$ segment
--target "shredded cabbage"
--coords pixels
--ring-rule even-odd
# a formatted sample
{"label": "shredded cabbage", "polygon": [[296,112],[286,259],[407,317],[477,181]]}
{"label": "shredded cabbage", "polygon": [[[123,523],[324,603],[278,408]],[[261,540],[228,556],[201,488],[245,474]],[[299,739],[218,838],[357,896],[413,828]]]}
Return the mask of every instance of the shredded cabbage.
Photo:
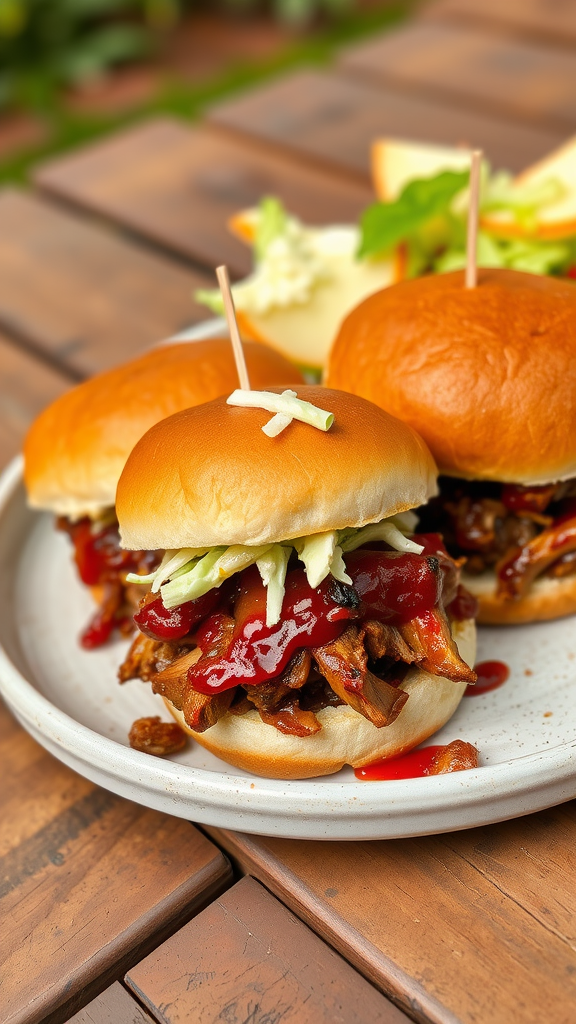
{"label": "shredded cabbage", "polygon": [[417,524],[417,516],[410,511],[361,528],[351,528],[311,535],[280,543],[254,547],[238,545],[207,548],[191,548],[167,551],[157,569],[144,576],[129,574],[126,579],[132,583],[151,584],[152,593],[160,592],[164,606],[169,609],[202,596],[210,590],[218,587],[229,577],[256,563],[267,592],[266,622],[269,627],[280,621],[288,562],[293,548],[303,563],[310,586],[315,589],[330,574],[343,583],[351,584],[353,580],[347,575],[343,554],[373,540],[383,540],[396,550],[420,553],[424,548],[405,537],[405,533],[413,532]]}
{"label": "shredded cabbage", "polygon": [[[227,404],[247,408],[260,408],[272,413],[299,420],[323,431],[329,430],[334,421],[334,415],[298,398],[295,392],[288,390],[279,395],[264,391],[239,390],[234,391],[227,399]],[[270,426],[270,420],[266,427]]]}
{"label": "shredded cabbage", "polygon": [[194,600],[202,596],[211,589],[219,587],[229,577],[251,565],[269,549],[271,544],[259,547],[234,546],[229,548],[219,547],[214,548],[198,561],[194,561],[188,571],[177,575],[159,588],[164,606],[169,610],[189,600]]}
{"label": "shredded cabbage", "polygon": [[313,588],[317,588],[332,570],[332,566],[336,571],[332,573],[337,578],[350,585],[352,581],[346,573],[341,551],[338,545],[338,535],[336,530],[324,533],[313,535],[298,539],[293,542],[300,559],[304,563],[309,584]]}
{"label": "shredded cabbage", "polygon": [[275,625],[280,619],[285,590],[285,581],[288,563],[290,556],[290,548],[277,544],[268,550],[264,555],[257,559],[256,563],[263,582],[267,590],[266,615],[266,623],[269,627]]}
{"label": "shredded cabbage", "polygon": [[269,437],[276,437],[288,426],[292,423],[293,417],[282,413],[277,413],[262,427],[262,431]]}
{"label": "shredded cabbage", "polygon": [[358,530],[354,534],[343,539],[341,543],[342,552],[350,552],[371,541],[384,541],[396,550],[404,552],[409,552],[419,554],[424,550],[422,546],[405,537],[397,525],[389,520],[385,520],[379,523],[368,525]]}
{"label": "shredded cabbage", "polygon": [[[254,213],[255,236],[254,245],[255,270],[247,277],[231,288],[236,308],[253,315],[262,315],[276,309],[307,304],[316,288],[332,279],[333,273],[327,256],[347,245],[352,256],[357,246],[359,234],[356,228],[346,235],[333,228],[322,229],[305,227],[297,218],[290,216],[277,198],[265,196]],[[197,290],[194,298],[220,316],[223,312],[223,302],[219,290]],[[331,237],[324,239],[326,232]]]}

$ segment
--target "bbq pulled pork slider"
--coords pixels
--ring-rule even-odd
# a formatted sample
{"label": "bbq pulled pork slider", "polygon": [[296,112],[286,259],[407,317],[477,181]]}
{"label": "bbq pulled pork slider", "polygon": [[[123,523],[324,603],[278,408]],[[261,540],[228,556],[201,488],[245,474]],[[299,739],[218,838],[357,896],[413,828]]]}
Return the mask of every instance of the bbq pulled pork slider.
{"label": "bbq pulled pork slider", "polygon": [[373,295],[354,310],[344,322],[333,347],[327,377],[328,384],[371,399],[418,430],[429,445],[440,469],[440,494],[423,514],[422,528],[440,530],[452,557],[465,559],[464,583],[480,600],[480,623],[517,623],[556,618],[576,611],[576,286],[568,281],[505,270],[480,270],[478,287],[466,290],[461,272],[409,280]]}
{"label": "bbq pulled pork slider", "polygon": [[410,510],[436,493],[436,470],[428,449],[415,432],[371,403],[343,392],[304,386],[283,394],[244,392],[175,415],[152,428],[135,446],[118,485],[117,507],[122,543],[127,550],[162,548],[166,553],[158,569],[141,580],[151,588],[135,618],[140,630],[120,671],[120,680],[147,679],[182,726],[202,745],[232,765],[269,777],[300,778],[335,773],[345,764],[359,766],[409,750],[441,727],[453,715],[467,684],[474,681],[474,603],[459,587],[459,570],[436,535],[412,535],[416,520]]}
{"label": "bbq pulled pork slider", "polygon": [[[236,386],[237,374],[228,338],[160,346],[129,362],[93,378],[63,395],[38,416],[25,441],[25,479],[30,507],[52,511],[57,517],[57,526],[71,536],[80,580],[91,588],[100,608],[80,639],[83,646],[90,649],[105,642],[117,626],[124,634],[133,631],[132,617],[142,594],[126,583],[127,572],[149,571],[158,561],[158,552],[145,551],[127,552],[120,549],[115,507],[116,486],[127,458],[135,443],[153,424],[175,412],[229,393]],[[301,375],[285,358],[264,346],[249,342],[245,347],[248,368],[255,387],[302,381]]]}

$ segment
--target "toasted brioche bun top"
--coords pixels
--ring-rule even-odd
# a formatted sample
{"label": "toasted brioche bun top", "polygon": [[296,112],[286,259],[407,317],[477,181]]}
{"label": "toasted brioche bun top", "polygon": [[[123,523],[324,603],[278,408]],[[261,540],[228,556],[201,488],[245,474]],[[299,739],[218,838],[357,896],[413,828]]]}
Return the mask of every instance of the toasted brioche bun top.
{"label": "toasted brioche bun top", "polygon": [[[29,431],[25,444],[25,478],[30,505],[75,518],[87,514],[92,515],[114,505],[116,486],[127,457],[137,441],[153,424],[182,409],[212,400],[219,395],[230,393],[239,384],[230,341],[223,338],[160,346],[129,362],[95,377],[64,394],[40,414]],[[283,357],[266,346],[248,341],[245,345],[246,360],[253,387],[264,388],[274,384],[291,384],[303,381],[300,373]]]}
{"label": "toasted brioche bun top", "polygon": [[123,547],[145,549],[266,544],[349,526],[360,526],[424,503],[436,490],[436,468],[428,450],[416,432],[374,405],[358,397],[320,387],[300,386],[295,389],[300,398],[333,413],[336,420],[327,433],[295,420],[276,438],[267,437],[261,429],[272,415],[264,410],[228,406],[224,397],[200,407],[185,410],[155,425],[137,444],[127,462],[119,482],[116,503]]}
{"label": "toasted brioche bun top", "polygon": [[367,298],[345,319],[332,350],[327,375],[327,385],[345,389],[374,401],[415,428],[427,442],[442,473],[458,477],[526,484],[544,484],[576,476],[576,285],[571,282],[507,270],[480,270],[477,288],[466,290],[462,272],[430,276],[397,284]]}

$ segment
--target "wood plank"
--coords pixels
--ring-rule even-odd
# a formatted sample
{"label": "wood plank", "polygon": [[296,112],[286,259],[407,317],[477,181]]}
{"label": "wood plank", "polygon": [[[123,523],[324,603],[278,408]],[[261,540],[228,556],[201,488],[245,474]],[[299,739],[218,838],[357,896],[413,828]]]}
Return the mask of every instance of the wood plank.
{"label": "wood plank", "polygon": [[101,790],[51,757],[26,734],[0,704],[0,762],[9,766],[0,789],[0,918],[3,922],[0,949],[0,1021],[4,1024],[36,1024],[49,1016],[51,1024],[63,1021],[114,980],[229,884],[229,864],[219,851],[189,823],[141,807]]}
{"label": "wood plank", "polygon": [[535,38],[539,42],[543,41],[562,46],[572,46],[576,40],[576,5],[570,0],[562,2],[550,2],[550,0],[508,0],[504,3],[500,0],[485,0],[480,4],[475,0],[437,0],[427,4],[419,11],[419,17],[475,24],[485,24],[492,29]]}
{"label": "wood plank", "polygon": [[569,804],[524,819],[460,833],[402,841],[345,843],[316,843],[252,837],[213,829],[208,830],[244,869],[257,877],[366,976],[419,1022],[477,1024],[541,1023],[572,1024],[576,1002],[576,949],[574,926],[576,911],[576,804]]}
{"label": "wood plank", "polygon": [[251,255],[246,246],[230,235],[225,223],[233,213],[258,201],[264,194],[278,195],[294,213],[313,224],[354,221],[373,197],[369,187],[292,161],[247,141],[235,140],[207,128],[195,129],[171,119],[154,120],[41,167],[34,179],[42,189],[106,217],[177,254],[198,261],[211,268],[225,261],[236,275],[245,275],[252,267]]}
{"label": "wood plank", "polygon": [[31,422],[40,411],[68,388],[71,382],[62,374],[34,358],[18,347],[10,343],[0,333],[0,470],[6,462],[20,450],[23,438]]}
{"label": "wood plank", "polygon": [[192,302],[193,288],[206,285],[208,279],[122,238],[106,229],[33,195],[9,189],[0,194],[0,328],[81,377],[116,364],[192,322],[206,317],[206,310]]}
{"label": "wood plank", "polygon": [[576,53],[493,35],[482,29],[423,21],[374,39],[343,52],[338,65],[341,69],[356,75],[402,85],[435,96],[448,98],[463,105],[540,123],[547,128],[568,131],[576,126],[576,107],[573,100],[573,83],[576,78]]}
{"label": "wood plank", "polygon": [[116,982],[102,993],[93,1001],[68,1020],[67,1024],[153,1024],[152,1019],[129,994],[123,986]]}
{"label": "wood plank", "polygon": [[216,1021],[295,1024],[403,1024],[408,1024],[408,1018],[375,990],[343,960],[252,878],[244,878],[127,974],[126,982],[142,1003],[164,1024],[194,1021],[200,1024]]}
{"label": "wood plank", "polygon": [[351,79],[336,73],[303,69],[213,107],[207,114],[210,123],[231,131],[240,132],[285,148],[308,160],[321,161],[325,164],[370,180],[370,149],[373,139],[387,135],[450,145],[467,145],[483,149],[495,167],[518,172],[543,156],[562,142],[565,133],[537,128],[470,111],[464,111],[447,103]]}

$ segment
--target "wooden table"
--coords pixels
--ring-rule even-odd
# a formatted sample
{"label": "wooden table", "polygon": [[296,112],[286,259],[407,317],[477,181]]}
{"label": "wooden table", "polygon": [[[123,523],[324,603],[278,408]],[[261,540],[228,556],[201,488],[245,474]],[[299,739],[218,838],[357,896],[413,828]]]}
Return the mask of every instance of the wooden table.
{"label": "wooden table", "polygon": [[[128,803],[86,782],[43,752],[3,710],[0,716],[3,785],[0,791],[0,1024],[164,1022],[389,1022],[411,1020],[447,1024],[572,1024],[576,1017],[576,810],[573,804],[501,825],[430,838],[381,843],[324,844],[264,839],[196,826]],[[160,118],[38,168],[32,189],[0,192],[0,463],[18,450],[28,423],[43,406],[76,381],[117,362],[205,315],[192,299],[193,288],[213,283],[213,265],[226,260],[237,276],[249,269],[249,253],[225,228],[227,216],[268,192],[280,195],[292,210],[311,222],[350,221],[371,199],[368,147],[374,135],[387,133],[440,142],[480,144],[496,166],[517,170],[557,145],[576,125],[573,90],[576,68],[576,8],[567,2],[442,0],[423,7],[417,21],[343,52],[330,70],[304,69],[212,108],[200,127]]]}

